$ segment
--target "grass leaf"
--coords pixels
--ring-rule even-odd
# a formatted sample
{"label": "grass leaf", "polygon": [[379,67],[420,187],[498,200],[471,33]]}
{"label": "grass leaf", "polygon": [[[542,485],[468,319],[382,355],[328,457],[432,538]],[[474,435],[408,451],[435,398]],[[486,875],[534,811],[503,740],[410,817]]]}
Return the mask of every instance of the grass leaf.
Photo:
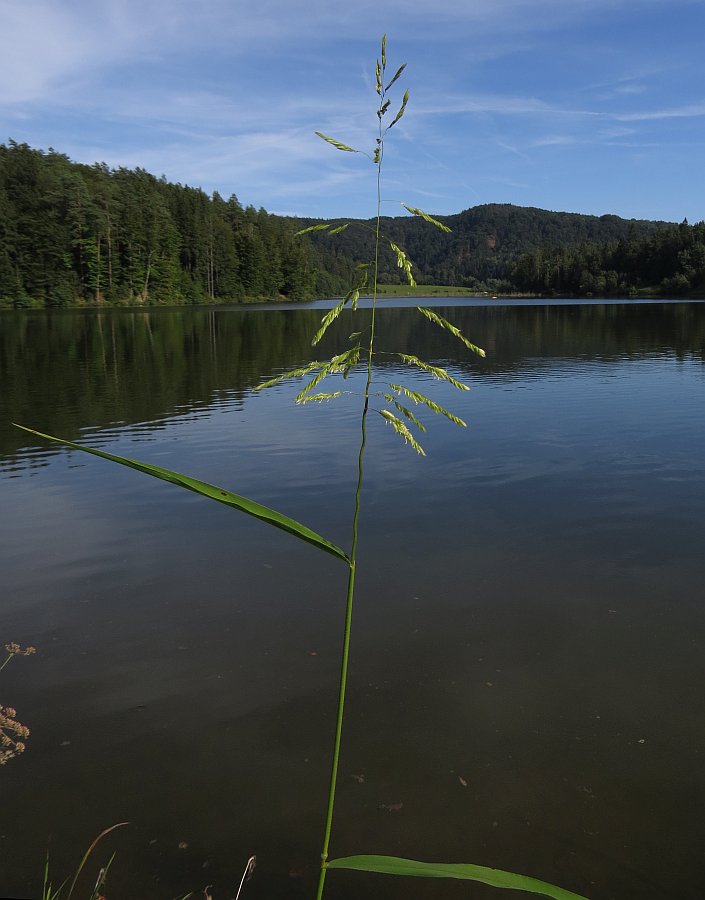
{"label": "grass leaf", "polygon": [[415,439],[407,426],[396,416],[387,409],[377,410],[381,416],[385,419],[404,440],[407,443],[419,454],[425,456],[426,454],[424,450],[421,446]]}
{"label": "grass leaf", "polygon": [[452,878],[478,882],[494,887],[517,890],[549,897],[553,900],[587,900],[583,896],[531,877],[482,866],[466,864],[428,863],[395,857],[372,855],[360,855],[330,860],[327,864],[328,869],[347,869],[395,875],[441,878]]}
{"label": "grass leaf", "polygon": [[457,327],[441,316],[427,308],[418,306],[417,310],[423,315],[431,321],[448,331],[461,341],[467,348],[484,358],[486,354],[484,350],[470,342],[460,331]]}
{"label": "grass leaf", "polygon": [[408,206],[406,203],[401,202],[401,205],[408,211],[414,215],[418,216],[437,227],[441,230],[447,233],[451,233],[452,229],[418,208]]}
{"label": "grass leaf", "polygon": [[332,138],[319,131],[316,131],[315,134],[325,141],[332,145],[336,148],[342,151],[351,152],[355,153],[359,151]]}
{"label": "grass leaf", "polygon": [[350,223],[346,223],[336,227],[330,230],[329,235],[335,235],[341,233],[349,227]]}
{"label": "grass leaf", "polygon": [[347,562],[349,558],[344,551],[315,532],[298,522],[257,502],[210,484],[164,468],[109,453],[39,432],[18,424],[17,427],[37,436],[108,460],[134,469],[156,478],[166,481],[241,511],[289,533]]}
{"label": "grass leaf", "polygon": [[399,353],[397,355],[406,363],[421,369],[427,372],[437,379],[446,381],[458,389],[465,391],[469,390],[469,386],[452,377],[445,369],[429,364],[415,356],[407,354]]}
{"label": "grass leaf", "polygon": [[[93,841],[86,851],[75,874],[69,890],[67,900],[70,900],[77,881],[91,854],[102,838],[117,828],[125,826],[130,823],[125,822],[121,822],[107,828],[100,833]],[[88,449],[82,448],[78,445],[73,445],[81,449]],[[38,432],[32,432],[36,434],[41,434]],[[40,436],[47,437],[45,434]],[[15,426],[22,428],[24,426]],[[31,430],[25,428],[24,430]],[[57,439],[49,438],[53,440]]]}

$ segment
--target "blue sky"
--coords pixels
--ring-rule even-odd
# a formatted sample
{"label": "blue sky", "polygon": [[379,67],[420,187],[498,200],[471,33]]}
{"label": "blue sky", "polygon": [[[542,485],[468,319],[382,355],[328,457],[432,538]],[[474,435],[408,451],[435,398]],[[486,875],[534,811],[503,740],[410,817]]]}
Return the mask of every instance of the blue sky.
{"label": "blue sky", "polygon": [[340,153],[313,136],[318,129],[361,149],[372,150],[375,124],[374,63],[382,33],[387,32],[389,68],[409,64],[401,84],[411,95],[406,115],[390,133],[385,164],[385,213],[400,214],[397,199],[445,215],[480,203],[503,202],[567,211],[696,222],[705,216],[705,0],[277,0],[0,0],[0,143],[12,139],[45,149],[51,146],[80,162],[144,168],[151,172],[275,212],[305,216],[371,216],[374,211],[373,167],[364,156]]}

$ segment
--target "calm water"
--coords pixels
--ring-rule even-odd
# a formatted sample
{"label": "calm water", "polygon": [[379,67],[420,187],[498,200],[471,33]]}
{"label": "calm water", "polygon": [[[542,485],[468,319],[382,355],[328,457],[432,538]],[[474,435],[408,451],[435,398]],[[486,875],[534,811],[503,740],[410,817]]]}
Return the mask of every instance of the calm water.
{"label": "calm water", "polygon": [[[489,353],[478,361],[402,303],[380,313],[380,345],[443,362],[473,386],[465,395],[422,375],[403,374],[384,356],[377,375],[422,389],[469,421],[467,431],[427,416],[426,459],[415,456],[379,418],[370,430],[349,706],[332,854],[370,852],[499,866],[550,880],[597,900],[701,900],[705,884],[705,562],[705,304],[456,305],[444,312]],[[290,383],[253,395],[258,380],[313,358],[308,343],[322,312],[309,308],[0,315],[0,638],[38,646],[36,657],[13,660],[0,677],[1,695],[33,729],[25,755],[1,770],[0,896],[38,898],[47,846],[57,881],[72,869],[95,834],[117,821],[132,823],[106,840],[105,851],[118,850],[107,891],[110,898],[170,898],[212,883],[216,900],[232,897],[249,854],[257,853],[258,867],[246,898],[310,898],[321,836],[335,698],[346,570],[336,560],[231,510],[100,460],[44,446],[8,425],[13,420],[202,477],[283,510],[347,547],[358,438],[356,400],[296,408]],[[489,888],[339,872],[330,874],[328,900],[500,897]],[[344,347],[353,324],[342,320],[320,351],[321,357]]]}

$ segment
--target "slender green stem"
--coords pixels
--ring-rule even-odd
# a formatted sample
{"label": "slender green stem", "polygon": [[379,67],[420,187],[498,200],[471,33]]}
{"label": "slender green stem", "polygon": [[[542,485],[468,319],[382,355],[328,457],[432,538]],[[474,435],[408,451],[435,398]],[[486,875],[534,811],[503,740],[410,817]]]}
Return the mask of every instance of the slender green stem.
{"label": "slender green stem", "polygon": [[[358,537],[358,527],[361,504],[361,494],[364,476],[364,456],[366,444],[366,425],[369,405],[375,332],[375,318],[377,294],[381,206],[381,170],[384,148],[381,120],[379,115],[377,174],[377,202],[373,288],[366,380],[361,418],[361,438],[358,459],[358,476],[355,495],[346,607],[335,735],[324,837],[321,855],[321,863],[316,900],[322,900],[325,880],[336,793],[345,705],[354,594]],[[380,109],[384,100],[384,91],[381,92]]]}

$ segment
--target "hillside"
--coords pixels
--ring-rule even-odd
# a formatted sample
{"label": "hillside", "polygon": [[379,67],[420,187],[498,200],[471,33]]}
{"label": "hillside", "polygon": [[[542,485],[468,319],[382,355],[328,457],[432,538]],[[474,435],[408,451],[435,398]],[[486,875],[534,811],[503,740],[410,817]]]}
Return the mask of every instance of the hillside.
{"label": "hillside", "polygon": [[[446,235],[414,216],[385,217],[381,225],[385,236],[402,246],[413,261],[416,280],[424,284],[448,284],[480,289],[508,286],[515,266],[521,256],[535,250],[587,243],[605,244],[620,240],[642,240],[672,226],[666,222],[623,219],[615,215],[593,216],[503,204],[488,204],[471,208],[457,214],[437,217],[453,231]],[[350,272],[357,261],[371,258],[373,242],[372,221],[349,220],[352,227],[331,238],[324,233],[313,233],[308,237],[319,256],[320,264],[336,278]],[[380,264],[381,283],[399,283],[401,279],[394,255],[385,247]],[[303,228],[323,221],[311,219],[291,219],[297,228]]]}

